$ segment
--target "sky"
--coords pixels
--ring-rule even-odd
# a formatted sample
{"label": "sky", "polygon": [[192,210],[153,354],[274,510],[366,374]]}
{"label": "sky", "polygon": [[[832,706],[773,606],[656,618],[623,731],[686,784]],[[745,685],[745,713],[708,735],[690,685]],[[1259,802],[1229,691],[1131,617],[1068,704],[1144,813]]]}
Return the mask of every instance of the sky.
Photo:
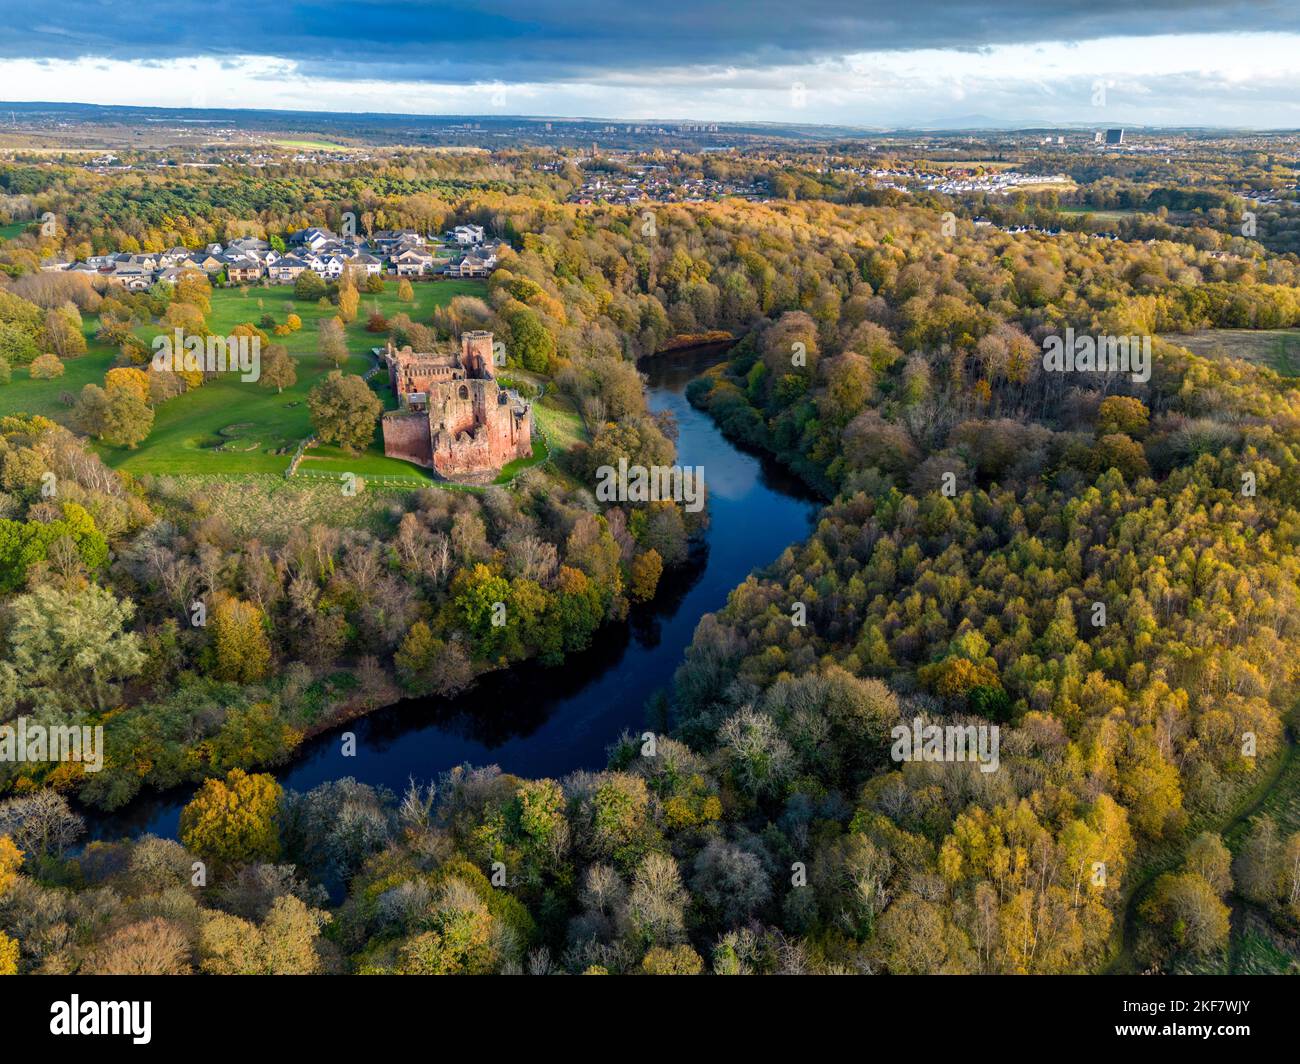
{"label": "sky", "polygon": [[0,0],[0,100],[74,102],[125,105],[717,121],[774,121],[898,128],[1056,124],[1300,127],[1300,4],[1295,0],[827,0],[657,0],[634,4],[603,0],[271,0],[261,3],[172,0],[165,5],[77,0]]}

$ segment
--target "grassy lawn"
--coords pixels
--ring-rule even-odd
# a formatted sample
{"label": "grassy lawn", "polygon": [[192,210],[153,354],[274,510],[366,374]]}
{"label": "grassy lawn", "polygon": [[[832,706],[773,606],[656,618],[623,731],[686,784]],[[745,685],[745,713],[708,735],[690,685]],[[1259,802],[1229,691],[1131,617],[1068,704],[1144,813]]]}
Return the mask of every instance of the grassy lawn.
{"label": "grassy lawn", "polygon": [[280,147],[314,150],[357,150],[344,145],[330,142],[298,139],[276,139],[271,142]]}
{"label": "grassy lawn", "polygon": [[540,437],[532,442],[532,454],[526,458],[516,458],[505,464],[493,483],[501,485],[508,483],[523,470],[544,462],[550,454],[545,443]]}
{"label": "grassy lawn", "polygon": [[349,455],[340,448],[330,445],[317,446],[307,451],[298,469],[299,475],[316,476],[327,474],[338,480],[343,473],[351,473],[363,478],[398,477],[408,480],[417,480],[430,483],[435,480],[428,470],[399,459],[389,457],[383,454],[381,442],[377,441],[362,454],[355,456]]}
{"label": "grassy lawn", "polygon": [[[148,439],[135,450],[96,445],[108,465],[136,474],[229,474],[283,472],[298,441],[312,433],[306,398],[311,388],[330,369],[321,358],[305,357],[299,359],[298,382],[281,394],[255,383],[244,383],[235,376],[222,376],[157,408],[153,430]],[[365,361],[354,355],[347,367],[352,373],[364,367]]]}
{"label": "grassy lawn", "polygon": [[26,228],[31,222],[18,221],[5,225],[0,225],[0,243],[18,237]]}
{"label": "grassy lawn", "polygon": [[[280,339],[297,361],[298,381],[281,393],[227,373],[158,407],[151,436],[135,450],[95,444],[107,464],[134,474],[183,475],[236,475],[284,473],[298,442],[312,434],[306,394],[333,368],[316,352],[318,320],[333,315],[334,309],[295,302],[288,286],[265,289],[225,289],[214,291],[210,327],[219,334],[269,313],[282,323],[291,310],[304,319],[301,331]],[[0,413],[39,413],[67,424],[71,410],[59,396],[79,392],[85,383],[101,383],[117,352],[91,340],[88,355],[67,362],[64,377],[49,381],[32,381],[26,368],[16,366],[10,386],[0,387]],[[486,288],[481,281],[453,281],[416,284],[414,303],[402,304],[396,298],[396,281],[389,279],[385,293],[362,298],[362,318],[374,305],[387,317],[404,310],[416,320],[427,321],[435,308],[459,294],[481,295]],[[396,475],[428,481],[427,471],[384,455],[378,432],[374,444],[357,460],[322,448],[303,463],[304,468],[372,475]],[[361,319],[346,328],[352,354],[344,369],[361,375],[374,364],[370,352],[384,338],[367,332]],[[378,375],[370,381],[389,409],[395,404],[385,379]],[[150,343],[160,330],[152,325],[139,328],[140,337]],[[98,323],[87,316],[86,333],[92,337]]]}
{"label": "grassy lawn", "polygon": [[575,444],[588,441],[588,435],[582,418],[569,398],[553,392],[549,392],[533,403],[534,424],[548,445],[551,461],[547,467],[550,474],[566,481],[572,486],[581,486],[574,477],[572,467],[567,458]]}
{"label": "grassy lawn", "polygon": [[[291,354],[309,354],[317,350],[317,328],[320,320],[335,316],[338,308],[294,299],[292,286],[273,286],[214,290],[209,325],[213,333],[224,335],[240,323],[257,323],[263,315],[270,315],[279,323],[284,323],[289,313],[296,313],[304,324],[299,331],[286,337],[271,337],[272,341],[283,344]],[[414,303],[401,303],[396,296],[397,280],[388,277],[385,291],[377,296],[362,293],[358,319],[347,326],[349,345],[354,352],[367,354],[372,347],[384,345],[385,335],[368,333],[364,327],[369,314],[376,309],[387,318],[405,312],[415,321],[428,322],[434,308],[448,304],[455,295],[483,296],[487,289],[482,281],[456,280],[413,284]],[[140,337],[150,342],[160,330],[156,325],[138,329]]]}
{"label": "grassy lawn", "polygon": [[1115,222],[1139,213],[1132,209],[1101,209],[1084,206],[1063,206],[1058,208],[1058,213],[1073,215],[1086,215],[1098,221],[1107,222]]}
{"label": "grassy lawn", "polygon": [[86,383],[102,384],[106,371],[112,367],[117,352],[91,340],[86,355],[64,361],[64,376],[50,380],[31,380],[28,366],[13,366],[11,383],[7,386],[0,386],[0,414],[24,413],[44,416],[62,423],[67,423],[71,408],[59,398],[65,393],[77,394]]}
{"label": "grassy lawn", "polygon": [[549,442],[557,451],[568,451],[575,443],[587,441],[587,433],[581,417],[567,397],[552,393],[544,396],[533,404],[534,419]]}
{"label": "grassy lawn", "polygon": [[1300,377],[1300,328],[1269,330],[1229,329],[1212,329],[1180,334],[1165,334],[1163,338],[1204,357],[1235,358],[1270,367],[1285,377]]}

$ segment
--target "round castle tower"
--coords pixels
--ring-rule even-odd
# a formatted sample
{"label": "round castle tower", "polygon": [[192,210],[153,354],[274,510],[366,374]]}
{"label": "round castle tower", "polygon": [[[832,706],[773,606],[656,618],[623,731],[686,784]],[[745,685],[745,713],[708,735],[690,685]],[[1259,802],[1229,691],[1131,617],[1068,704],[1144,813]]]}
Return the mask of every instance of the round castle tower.
{"label": "round castle tower", "polygon": [[483,379],[490,379],[494,377],[493,334],[489,331],[475,330],[462,333],[461,363],[469,377]]}

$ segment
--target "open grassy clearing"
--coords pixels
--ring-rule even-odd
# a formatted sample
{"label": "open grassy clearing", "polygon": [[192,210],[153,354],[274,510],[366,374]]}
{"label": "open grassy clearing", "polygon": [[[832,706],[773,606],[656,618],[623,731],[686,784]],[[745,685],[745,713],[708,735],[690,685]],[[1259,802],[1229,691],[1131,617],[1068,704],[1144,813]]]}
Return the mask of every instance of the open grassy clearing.
{"label": "open grassy clearing", "polygon": [[319,445],[306,451],[297,471],[297,476],[316,476],[329,473],[338,481],[346,473],[365,478],[394,477],[431,483],[435,481],[430,471],[402,460],[385,456],[382,452],[382,444],[378,441],[361,454],[353,457],[334,445]]}
{"label": "open grassy clearing", "polygon": [[1115,222],[1135,215],[1140,212],[1133,209],[1103,209],[1084,206],[1063,206],[1058,208],[1059,213],[1071,215],[1085,215],[1102,222]]}
{"label": "open grassy clearing", "polygon": [[[134,450],[95,444],[109,465],[136,474],[212,475],[283,474],[299,442],[312,434],[307,398],[309,392],[333,367],[317,353],[317,322],[334,315],[337,309],[294,300],[289,287],[216,290],[213,294],[210,326],[215,334],[226,334],[238,324],[258,321],[266,313],[283,323],[291,311],[303,319],[303,328],[290,336],[271,339],[283,343],[297,361],[297,383],[281,392],[226,374],[157,407],[151,436]],[[88,355],[66,361],[64,377],[48,381],[32,381],[27,367],[15,367],[12,384],[0,388],[0,413],[36,413],[68,425],[72,409],[63,397],[77,394],[86,383],[101,383],[117,352],[92,340],[98,321],[87,315]],[[385,293],[363,297],[361,317],[346,328],[351,355],[344,368],[348,373],[363,374],[375,364],[371,352],[384,338],[366,331],[363,318],[374,308],[387,317],[403,312],[427,322],[435,307],[447,304],[456,294],[481,295],[485,286],[479,281],[434,282],[414,285],[415,301],[403,304],[396,297],[396,282],[389,279]],[[358,459],[347,459],[345,471],[430,479],[427,471],[384,455],[378,431],[370,448]],[[370,382],[390,410],[396,404],[385,378],[377,374]],[[155,324],[139,327],[137,334],[149,344],[161,329]],[[318,456],[332,472],[338,468],[327,450]]]}
{"label": "open grassy clearing", "polygon": [[1187,333],[1166,334],[1162,338],[1204,357],[1241,359],[1271,368],[1286,377],[1300,377],[1300,328],[1266,330],[1232,329],[1210,329]]}
{"label": "open grassy clearing", "polygon": [[319,150],[351,150],[355,151],[361,149],[332,142],[303,139],[275,139],[271,143],[281,147],[298,149]]}
{"label": "open grassy clearing", "polygon": [[[12,379],[9,385],[0,387],[0,415],[23,413],[44,416],[66,425],[72,408],[61,398],[66,394],[76,395],[86,383],[102,384],[105,373],[111,368],[117,353],[115,349],[97,343],[90,337],[86,355],[66,360],[64,376],[48,380],[31,380],[28,366],[12,366]],[[88,331],[93,334],[93,327]]]}
{"label": "open grassy clearing", "polygon": [[165,476],[154,481],[155,493],[185,513],[220,513],[236,535],[269,543],[282,542],[295,529],[317,524],[339,527],[365,527],[377,530],[390,522],[394,498],[375,483],[353,496],[344,496],[337,483],[322,480],[298,478],[287,480],[279,474],[229,476]]}
{"label": "open grassy clearing", "polygon": [[557,451],[569,451],[575,444],[589,440],[586,428],[571,400],[566,396],[549,393],[533,403],[533,412],[535,421],[550,444]]}
{"label": "open grassy clearing", "polygon": [[516,476],[524,470],[540,464],[549,457],[549,450],[543,439],[539,438],[532,441],[532,454],[526,458],[516,458],[506,463],[494,481],[494,484],[502,485],[507,484]]}

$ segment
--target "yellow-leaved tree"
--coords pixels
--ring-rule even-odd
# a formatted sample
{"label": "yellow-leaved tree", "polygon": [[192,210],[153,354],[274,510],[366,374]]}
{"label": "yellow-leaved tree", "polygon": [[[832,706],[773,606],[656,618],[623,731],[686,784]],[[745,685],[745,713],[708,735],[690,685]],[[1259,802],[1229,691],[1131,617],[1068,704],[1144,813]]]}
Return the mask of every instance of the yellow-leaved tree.
{"label": "yellow-leaved tree", "polygon": [[215,601],[211,624],[215,657],[213,672],[218,679],[246,683],[257,681],[265,677],[269,668],[271,656],[270,645],[265,629],[262,611],[252,604],[222,593]]}
{"label": "yellow-leaved tree", "polygon": [[180,819],[180,838],[184,846],[192,852],[222,867],[255,861],[273,861],[279,854],[279,812],[282,788],[270,774],[249,774],[240,769],[232,769],[225,780],[208,779],[183,810]]}

